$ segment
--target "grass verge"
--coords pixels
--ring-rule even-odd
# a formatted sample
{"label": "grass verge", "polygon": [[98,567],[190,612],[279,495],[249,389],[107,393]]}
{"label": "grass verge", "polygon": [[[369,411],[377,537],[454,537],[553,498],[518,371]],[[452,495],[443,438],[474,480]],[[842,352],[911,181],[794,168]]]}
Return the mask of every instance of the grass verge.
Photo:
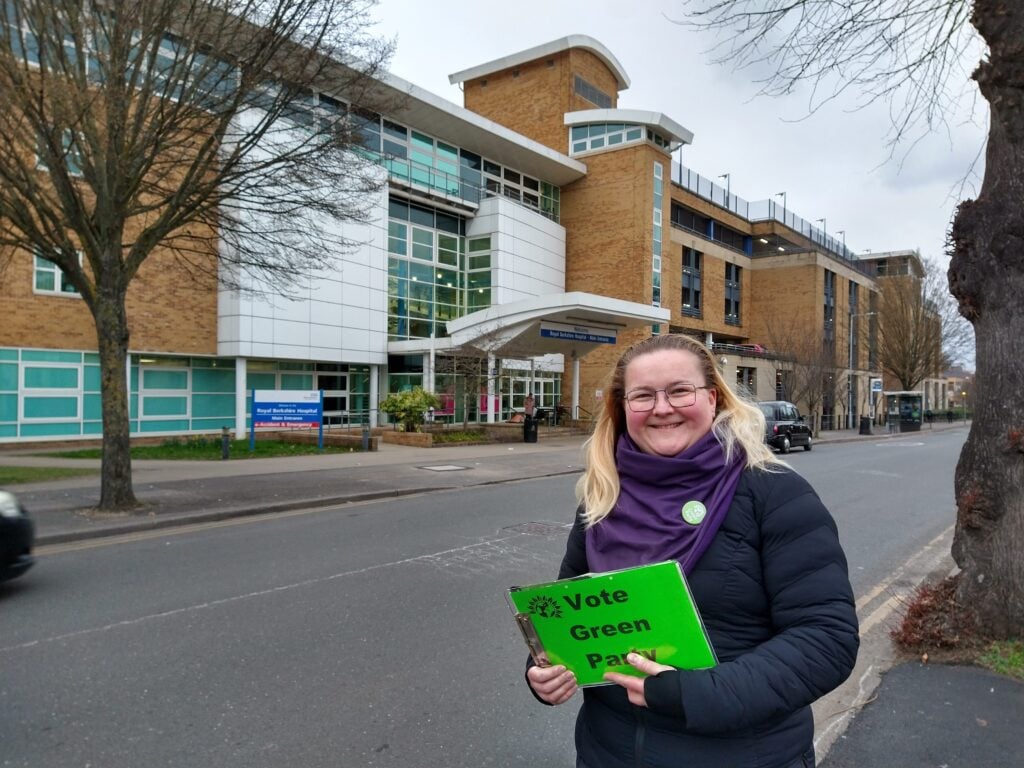
{"label": "grass verge", "polygon": [[[172,438],[158,445],[140,445],[131,447],[132,459],[169,460],[220,460],[222,456],[221,439],[198,436],[186,438]],[[349,453],[356,449],[345,446],[325,446],[322,452],[315,444],[297,443],[256,439],[254,452],[250,452],[248,440],[235,440],[230,442],[229,459],[233,460],[310,455],[325,453]],[[50,453],[45,455],[58,458],[101,458],[101,448],[91,448]]]}

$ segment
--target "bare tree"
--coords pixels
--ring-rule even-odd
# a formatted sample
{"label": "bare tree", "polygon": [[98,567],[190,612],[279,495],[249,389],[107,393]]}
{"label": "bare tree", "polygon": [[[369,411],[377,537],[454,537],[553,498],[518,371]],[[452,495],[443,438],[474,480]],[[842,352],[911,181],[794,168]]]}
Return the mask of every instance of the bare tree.
{"label": "bare tree", "polygon": [[475,409],[480,415],[483,411],[481,397],[485,402],[489,374],[487,353],[468,345],[437,358],[436,367],[437,373],[446,377],[449,385],[454,387],[451,397],[461,403],[463,429],[468,429],[470,413]]}
{"label": "bare tree", "polygon": [[[826,99],[852,87],[868,101],[881,99],[890,104],[894,140],[906,138],[914,126],[927,130],[941,124],[951,102],[971,91],[962,63],[982,59],[972,75],[990,109],[984,176],[978,198],[961,203],[953,223],[949,285],[963,315],[975,328],[977,376],[973,393],[974,423],[957,465],[955,484],[957,515],[953,554],[962,571],[957,588],[958,602],[975,610],[981,628],[995,637],[1024,636],[1024,572],[1019,555],[1024,548],[1024,484],[1021,477],[1021,456],[1024,451],[1024,401],[1018,383],[1024,375],[1024,215],[1024,5],[1018,0],[709,0],[688,5],[687,23],[727,35],[721,51],[738,57],[739,63],[766,67],[765,93],[785,93],[808,81]],[[973,27],[989,50],[976,54]]]}
{"label": "bare tree", "polygon": [[323,222],[361,219],[367,212],[368,192],[380,185],[380,176],[363,157],[349,150],[359,145],[365,118],[356,108],[391,49],[368,34],[367,0],[6,0],[0,4],[0,90],[5,95],[0,117],[0,248],[7,259],[39,256],[56,265],[79,293],[95,320],[102,379],[103,460],[100,508],[125,511],[136,505],[131,479],[126,365],[132,321],[126,309],[126,294],[145,262],[157,253],[171,257],[183,274],[226,286],[270,287],[280,293],[351,244]]}
{"label": "bare tree", "polygon": [[773,318],[766,326],[765,333],[768,347],[777,358],[779,368],[783,373],[786,390],[784,395],[787,400],[804,407],[811,421],[812,433],[817,437],[822,426],[821,419],[823,408],[828,402],[836,402],[841,372],[837,365],[835,346],[822,338],[809,334],[792,319]]}
{"label": "bare tree", "polygon": [[878,352],[880,365],[886,373],[899,382],[901,390],[915,390],[925,378],[939,377],[971,339],[971,328],[959,314],[946,285],[946,278],[934,262],[923,260],[921,275],[910,269],[906,274],[888,274],[879,278],[880,289],[878,335]]}

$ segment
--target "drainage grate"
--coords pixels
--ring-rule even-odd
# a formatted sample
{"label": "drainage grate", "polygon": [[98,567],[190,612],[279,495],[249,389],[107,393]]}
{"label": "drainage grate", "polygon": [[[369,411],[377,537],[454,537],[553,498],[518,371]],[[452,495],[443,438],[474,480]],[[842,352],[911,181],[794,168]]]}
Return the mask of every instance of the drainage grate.
{"label": "drainage grate", "polygon": [[423,466],[419,469],[440,472],[465,470],[469,468],[467,467],[456,465],[434,465],[432,466]]}
{"label": "drainage grate", "polygon": [[544,522],[528,522],[521,524],[515,525],[504,528],[503,530],[531,535],[546,536],[564,535],[572,526],[572,524],[567,524]]}

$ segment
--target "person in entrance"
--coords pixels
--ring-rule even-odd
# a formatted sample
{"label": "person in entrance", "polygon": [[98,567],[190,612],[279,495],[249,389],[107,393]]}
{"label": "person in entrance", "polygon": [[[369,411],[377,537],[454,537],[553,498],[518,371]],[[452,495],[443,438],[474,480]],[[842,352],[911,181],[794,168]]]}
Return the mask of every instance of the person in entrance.
{"label": "person in entrance", "polygon": [[[577,768],[608,768],[641,765],[651,768],[791,768],[814,765],[812,702],[842,683],[854,668],[859,642],[854,597],[835,523],[810,485],[778,459],[763,442],[764,422],[762,412],[736,395],[721,376],[711,352],[697,340],[681,335],[660,335],[630,346],[615,365],[593,436],[587,443],[585,472],[577,483],[578,510],[559,572],[559,579],[674,559],[681,564],[720,663],[709,670],[679,670],[631,652],[625,660],[643,675],[605,674],[610,685],[585,688],[576,726]],[[525,677],[538,700],[553,705],[565,703],[578,691],[574,675],[562,666],[537,666],[530,662]]]}

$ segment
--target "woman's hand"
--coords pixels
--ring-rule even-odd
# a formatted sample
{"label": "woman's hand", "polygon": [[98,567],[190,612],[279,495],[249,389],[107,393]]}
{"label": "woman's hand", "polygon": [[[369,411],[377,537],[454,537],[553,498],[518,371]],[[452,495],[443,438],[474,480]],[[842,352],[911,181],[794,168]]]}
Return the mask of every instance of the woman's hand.
{"label": "woman's hand", "polygon": [[538,697],[549,704],[556,705],[566,702],[573,696],[577,689],[576,679],[574,674],[561,665],[557,665],[549,667],[533,666],[528,669],[527,678],[531,687]]}
{"label": "woman's hand", "polygon": [[657,663],[637,653],[629,653],[626,658],[627,662],[645,675],[640,677],[618,673],[609,672],[604,675],[604,679],[614,683],[626,689],[629,701],[634,705],[648,707],[644,695],[644,683],[647,676],[674,669],[673,667]]}

